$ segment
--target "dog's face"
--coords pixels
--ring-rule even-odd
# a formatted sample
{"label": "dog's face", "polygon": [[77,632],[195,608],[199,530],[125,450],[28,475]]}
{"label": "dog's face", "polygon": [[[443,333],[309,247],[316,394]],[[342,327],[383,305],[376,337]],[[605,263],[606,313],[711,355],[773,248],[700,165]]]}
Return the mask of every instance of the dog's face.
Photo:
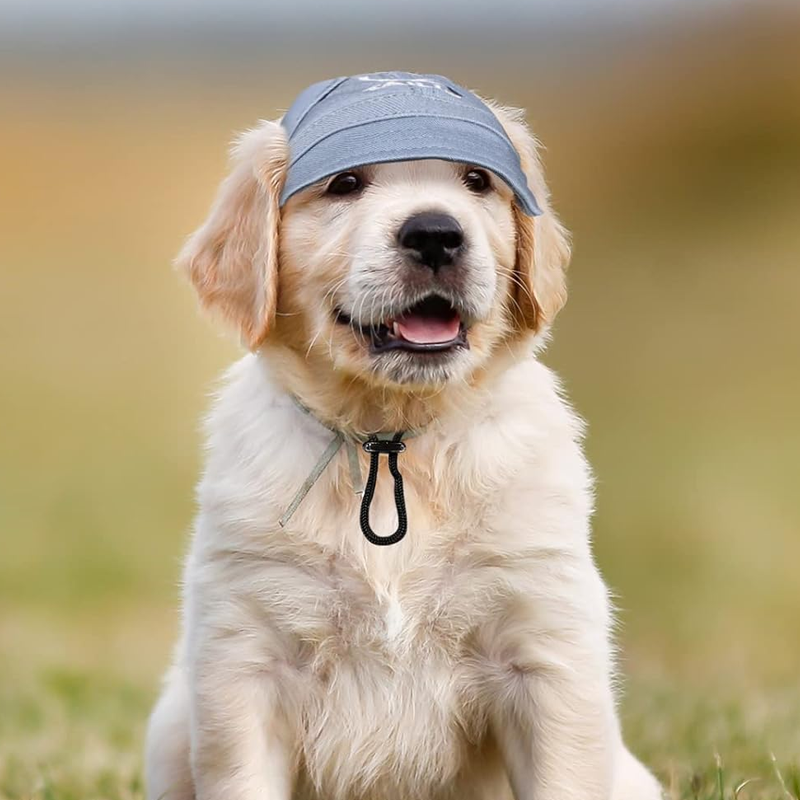
{"label": "dog's face", "polygon": [[282,127],[268,122],[243,137],[235,150],[235,167],[223,186],[208,220],[189,240],[178,261],[187,268],[204,304],[236,324],[251,347],[258,347],[267,337],[339,372],[384,387],[434,387],[467,378],[513,340],[547,326],[565,300],[563,272],[569,255],[564,232],[547,203],[547,193],[532,139],[517,115],[496,109],[519,153],[530,184],[544,210],[543,217],[527,218],[516,206],[512,191],[499,177],[473,165],[434,160],[379,164],[336,175],[291,197],[283,209],[277,208],[289,153]]}
{"label": "dog's face", "polygon": [[[278,326],[290,327],[311,347],[330,358],[335,368],[383,384],[430,385],[465,376],[488,357],[511,323],[511,287],[516,253],[516,235],[512,193],[504,183],[483,170],[437,159],[376,165],[338,175],[289,199],[281,225],[281,281]],[[302,321],[302,330],[288,320]]]}

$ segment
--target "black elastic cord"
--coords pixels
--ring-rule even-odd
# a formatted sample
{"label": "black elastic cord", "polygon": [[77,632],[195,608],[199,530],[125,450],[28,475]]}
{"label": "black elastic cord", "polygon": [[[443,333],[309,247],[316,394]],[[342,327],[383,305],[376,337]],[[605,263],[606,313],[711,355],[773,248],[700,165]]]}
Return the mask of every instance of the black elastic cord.
{"label": "black elastic cord", "polygon": [[[408,523],[403,486],[403,479],[398,467],[398,455],[405,450],[405,444],[401,441],[404,434],[402,431],[395,434],[391,441],[381,440],[372,435],[361,447],[371,456],[368,476],[362,499],[360,514],[360,523],[362,532],[368,541],[376,545],[389,545],[397,543],[406,535]],[[377,482],[380,454],[387,453],[389,470],[394,479],[394,491],[398,522],[397,528],[393,534],[386,536],[379,536],[372,529],[369,522],[369,513]]]}

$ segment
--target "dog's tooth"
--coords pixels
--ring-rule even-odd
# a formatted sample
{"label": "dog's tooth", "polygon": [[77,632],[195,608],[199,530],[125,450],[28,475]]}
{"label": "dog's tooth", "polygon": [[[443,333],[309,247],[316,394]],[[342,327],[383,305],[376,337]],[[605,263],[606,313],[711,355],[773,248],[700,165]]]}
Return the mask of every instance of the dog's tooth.
{"label": "dog's tooth", "polygon": [[398,324],[397,321],[392,321],[391,326],[392,335],[399,339],[400,335]]}

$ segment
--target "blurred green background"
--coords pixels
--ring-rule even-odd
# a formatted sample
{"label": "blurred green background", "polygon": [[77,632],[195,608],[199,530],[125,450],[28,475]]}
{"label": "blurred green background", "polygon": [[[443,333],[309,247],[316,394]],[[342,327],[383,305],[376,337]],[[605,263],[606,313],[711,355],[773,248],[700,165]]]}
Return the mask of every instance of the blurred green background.
{"label": "blurred green background", "polygon": [[[714,753],[720,753],[729,779],[777,780],[768,762],[772,751],[792,782],[800,755],[800,324],[800,10],[796,3],[674,2],[500,2],[488,10],[449,0],[433,11],[417,1],[383,12],[357,0],[336,5],[166,4],[39,3],[40,9],[7,0],[0,13],[0,180],[0,797],[139,797],[140,733],[177,628],[178,580],[200,460],[199,422],[215,377],[238,351],[198,316],[191,292],[169,266],[184,237],[201,221],[226,164],[226,146],[236,131],[279,113],[308,82],[337,74],[385,69],[439,72],[505,103],[523,106],[546,149],[545,160],[556,206],[575,237],[570,296],[544,360],[560,372],[571,399],[589,423],[588,451],[598,477],[596,552],[619,605],[621,662],[627,678],[623,709],[631,741],[680,797],[712,796]],[[749,785],[741,797],[781,797],[777,781],[768,790]]]}

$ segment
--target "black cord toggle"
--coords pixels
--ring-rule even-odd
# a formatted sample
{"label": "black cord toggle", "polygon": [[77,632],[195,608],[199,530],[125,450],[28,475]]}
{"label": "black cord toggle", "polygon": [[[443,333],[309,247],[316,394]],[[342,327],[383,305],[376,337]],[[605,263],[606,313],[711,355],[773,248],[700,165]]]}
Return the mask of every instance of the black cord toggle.
{"label": "black cord toggle", "polygon": [[379,454],[383,453],[390,454],[403,452],[406,448],[405,442],[393,440],[380,440],[372,438],[363,443],[362,447],[364,451],[371,454],[375,453]]}
{"label": "black cord toggle", "polygon": [[[398,467],[398,455],[407,448],[402,439],[404,431],[395,434],[391,440],[380,440],[375,436],[371,436],[362,445],[363,450],[370,454],[369,472],[363,495],[360,513],[360,523],[362,532],[368,541],[376,545],[389,545],[398,543],[406,535],[408,525],[403,486],[403,479]],[[386,536],[379,536],[372,529],[369,522],[369,513],[376,486],[380,458],[380,454],[387,454],[389,470],[394,479],[394,491],[398,522],[397,528],[393,534]]]}

